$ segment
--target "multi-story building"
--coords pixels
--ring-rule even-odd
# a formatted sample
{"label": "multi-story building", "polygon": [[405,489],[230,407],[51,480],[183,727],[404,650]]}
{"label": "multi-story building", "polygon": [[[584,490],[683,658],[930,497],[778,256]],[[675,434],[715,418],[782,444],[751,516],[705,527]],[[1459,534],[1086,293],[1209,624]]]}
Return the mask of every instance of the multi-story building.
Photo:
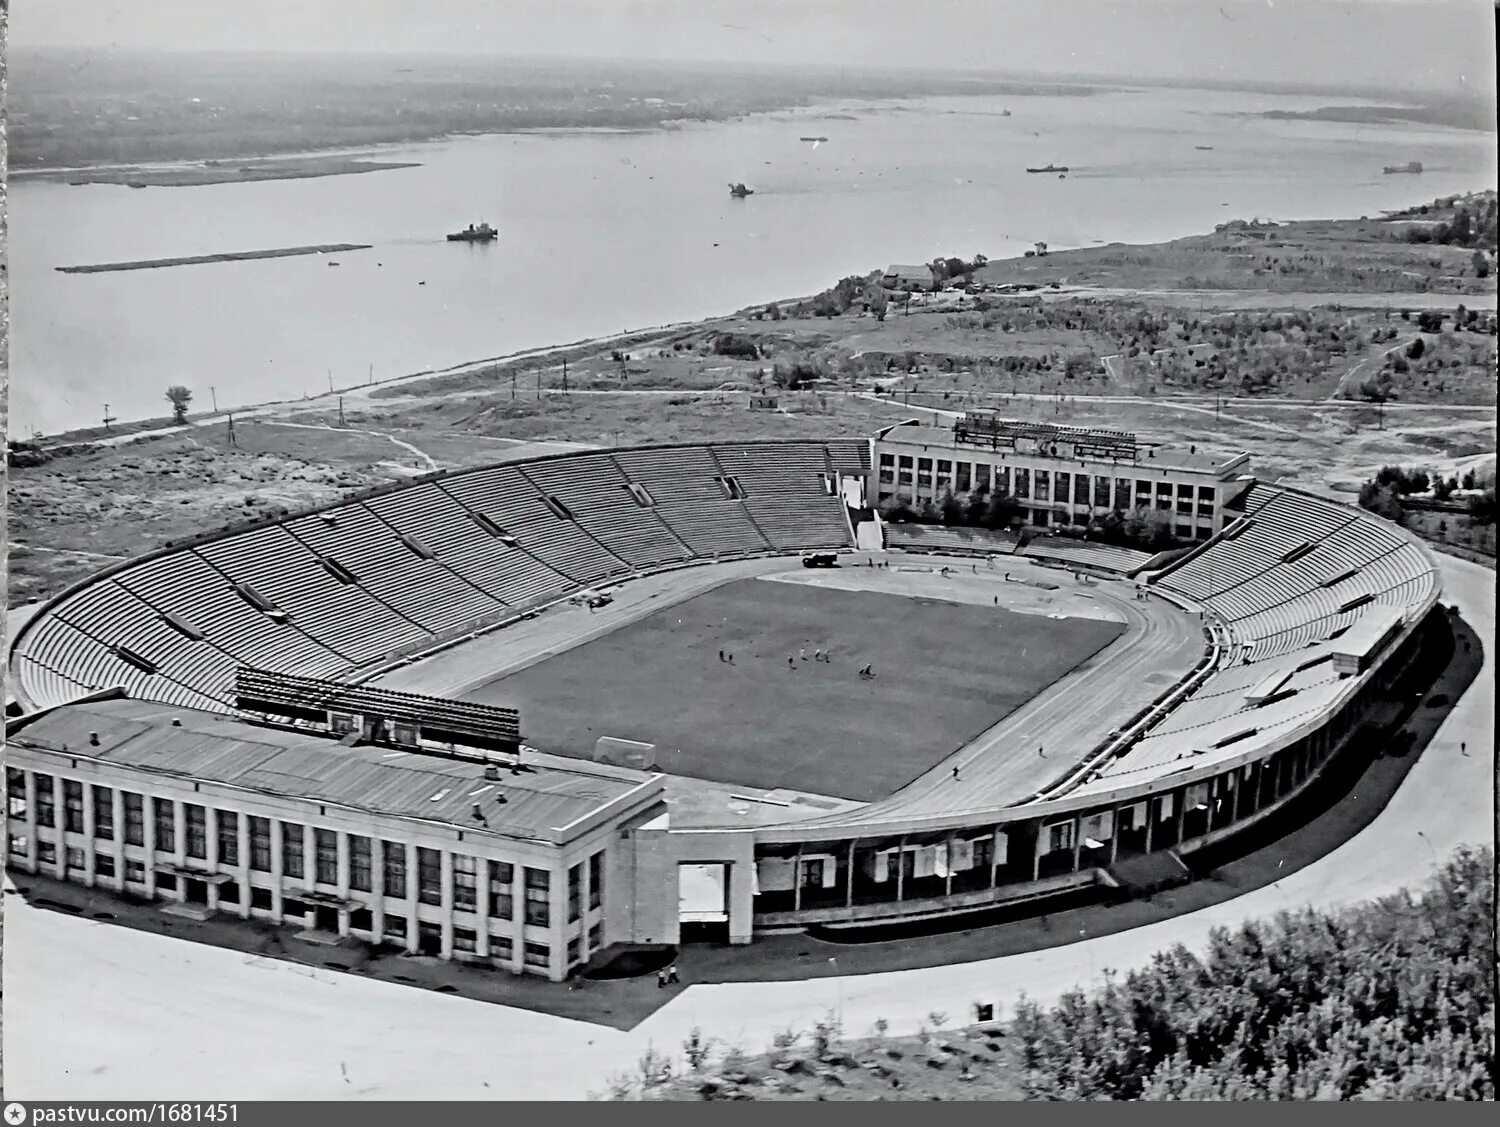
{"label": "multi-story building", "polygon": [[357,746],[351,735],[278,726],[117,696],[53,708],[12,722],[6,755],[9,867],[155,901],[188,916],[232,915],[560,980],[611,942],[655,939],[636,928],[631,831],[665,813],[660,774],[531,753],[502,762],[436,748],[418,731]]}
{"label": "multi-story building", "polygon": [[909,421],[883,431],[875,441],[875,480],[869,494],[881,503],[900,501],[917,505],[940,502],[946,494],[1004,493],[1019,503],[1025,524],[1035,529],[1081,527],[1113,511],[1148,509],[1171,515],[1173,535],[1181,540],[1205,540],[1223,528],[1225,507],[1249,486],[1248,453],[1225,458],[1196,450],[1144,445],[1128,433],[1006,420],[986,412],[968,412],[948,428]]}

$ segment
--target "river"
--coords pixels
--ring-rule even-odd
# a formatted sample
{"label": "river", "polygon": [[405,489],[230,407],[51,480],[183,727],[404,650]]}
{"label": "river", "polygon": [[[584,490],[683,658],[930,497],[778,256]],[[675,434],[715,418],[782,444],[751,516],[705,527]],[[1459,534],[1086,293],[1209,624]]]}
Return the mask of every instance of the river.
{"label": "river", "polygon": [[[1108,241],[1145,242],[1201,232],[1230,217],[1300,218],[1368,214],[1494,184],[1496,135],[1455,129],[1264,119],[1259,110],[1315,108],[1329,99],[1211,91],[1148,89],[1071,97],[953,98],[830,107],[652,132],[497,135],[383,149],[382,156],[421,162],[421,167],[348,176],[188,188],[77,187],[33,181],[11,185],[12,433],[97,425],[106,408],[119,419],[164,415],[167,385],[193,388],[195,409],[250,405],[602,334],[715,315],[766,299],[817,292],[845,274],[951,254],[1005,257],[1043,239],[1055,248]],[[61,274],[59,266],[343,242],[374,244],[371,250],[116,273]],[[483,218],[502,230],[490,245],[448,244],[443,234]],[[1422,161],[1422,176],[1384,176],[1383,164]],[[1067,178],[1025,174],[1026,165],[1069,165]],[[755,190],[747,200],[730,199],[726,183],[743,180]]]}

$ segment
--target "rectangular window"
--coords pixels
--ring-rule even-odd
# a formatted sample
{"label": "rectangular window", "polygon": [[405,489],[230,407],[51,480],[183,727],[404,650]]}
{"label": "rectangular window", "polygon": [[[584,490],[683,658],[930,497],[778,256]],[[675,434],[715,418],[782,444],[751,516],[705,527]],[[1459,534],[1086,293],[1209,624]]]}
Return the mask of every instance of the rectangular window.
{"label": "rectangular window", "polygon": [[43,841],[39,841],[37,846],[39,863],[53,865],[56,861],[56,848],[54,843]]}
{"label": "rectangular window", "polygon": [[1054,477],[1053,501],[1066,503],[1069,499],[1071,476],[1068,472],[1058,472]]}
{"label": "rectangular window", "polygon": [[92,787],[93,817],[94,824],[92,828],[93,835],[96,839],[114,840],[113,792],[111,788],[97,785]]}
{"label": "rectangular window", "polygon": [[95,854],[95,877],[114,878],[116,874],[116,870],[114,858],[107,854]]}
{"label": "rectangular window", "polygon": [[971,464],[966,462],[957,462],[954,488],[956,493],[967,493],[971,487]]}
{"label": "rectangular window", "polygon": [[54,781],[52,775],[36,773],[34,777],[36,809],[36,825],[43,827],[54,827],[56,823]]}
{"label": "rectangular window", "polygon": [[568,871],[568,913],[567,918],[570,923],[578,920],[581,915],[582,891],[582,865],[572,865]]}
{"label": "rectangular window", "polygon": [[567,966],[572,967],[581,961],[581,939],[576,937],[569,940],[566,948]]}
{"label": "rectangular window", "polygon": [[25,836],[12,833],[8,835],[8,847],[10,855],[23,856],[28,852],[29,844],[29,839]]}
{"label": "rectangular window", "polygon": [[513,897],[514,867],[508,863],[491,861],[490,870],[489,905],[489,917],[510,921],[514,915]]}
{"label": "rectangular window", "polygon": [[145,867],[143,862],[127,859],[125,863],[125,879],[127,884],[145,884]]}
{"label": "rectangular window", "polygon": [[1200,502],[1206,502],[1211,504],[1215,499],[1215,489],[1210,486],[1199,486],[1197,489],[1197,496]]}
{"label": "rectangular window", "polygon": [[270,911],[272,907],[272,894],[270,889],[252,887],[250,891],[250,903],[252,910]]}
{"label": "rectangular window", "polygon": [[602,924],[596,924],[590,928],[588,933],[589,947],[590,951],[596,951],[600,949],[602,945],[603,929]]}
{"label": "rectangular window", "polygon": [[476,880],[477,861],[473,857],[454,854],[452,859],[454,890],[454,909],[470,912],[475,910],[477,903]]}
{"label": "rectangular window", "polygon": [[548,871],[528,867],[524,869],[525,892],[525,923],[544,927],[550,925],[550,875]]}
{"label": "rectangular window", "polygon": [[388,914],[384,917],[384,938],[404,943],[407,936],[408,922],[405,916]]}
{"label": "rectangular window", "polygon": [[389,897],[405,898],[407,894],[406,846],[386,840],[383,844],[383,880],[384,894]]}
{"label": "rectangular window", "polygon": [[1038,500],[1045,501],[1050,499],[1050,471],[1037,469],[1034,473],[1033,490],[1032,496]]}
{"label": "rectangular window", "polygon": [[80,782],[66,779],[63,784],[64,790],[64,827],[66,832],[77,833],[84,833],[83,800],[83,788]]}
{"label": "rectangular window", "polygon": [[600,851],[592,856],[589,860],[589,881],[590,887],[588,905],[591,910],[599,908],[602,904],[604,883],[604,852]]}
{"label": "rectangular window", "polygon": [[129,792],[122,792],[122,803],[125,820],[125,842],[129,845],[144,845],[144,803],[141,795]]}
{"label": "rectangular window", "polygon": [[152,798],[155,844],[154,848],[158,852],[176,852],[175,816],[172,802],[164,799]]}
{"label": "rectangular window", "polygon": [[238,906],[241,901],[241,892],[239,884],[233,881],[225,881],[218,886],[218,900],[221,905],[231,905]]}
{"label": "rectangular window", "polygon": [[218,848],[218,862],[223,865],[234,866],[239,864],[238,841],[238,816],[235,812],[216,809],[214,813]]}
{"label": "rectangular window", "polygon": [[973,840],[972,844],[973,856],[973,868],[978,869],[987,869],[992,867],[993,853],[993,837],[984,837]]}
{"label": "rectangular window", "polygon": [[270,872],[272,867],[271,826],[270,820],[264,817],[249,816],[250,869],[260,872]]}
{"label": "rectangular window", "polygon": [[991,491],[992,469],[989,464],[976,463],[974,467],[974,479],[973,492],[986,493]]}
{"label": "rectangular window", "polygon": [[550,963],[550,946],[546,944],[526,943],[524,947],[524,961],[526,965],[543,968],[547,968]]}
{"label": "rectangular window", "polygon": [[458,952],[475,953],[477,940],[477,933],[470,929],[455,927],[453,931],[453,949]]}
{"label": "rectangular window", "polygon": [[1093,507],[1097,509],[1109,509],[1111,505],[1111,478],[1097,475],[1093,479]]}
{"label": "rectangular window", "polygon": [[186,856],[197,859],[207,859],[207,847],[206,811],[203,806],[195,804],[184,804],[186,843]]}
{"label": "rectangular window", "polygon": [[1059,851],[1071,849],[1073,844],[1074,824],[1069,821],[1054,824],[1048,827],[1049,839],[1049,851]]}
{"label": "rectangular window", "polygon": [[510,936],[503,936],[491,935],[489,941],[489,953],[491,958],[496,959],[510,960],[513,956],[513,942]]}
{"label": "rectangular window", "polygon": [[282,875],[301,879],[304,875],[304,828],[301,824],[281,822],[279,826],[282,848]]}
{"label": "rectangular window", "polygon": [[336,885],[338,880],[337,845],[337,836],[332,830],[314,829],[314,840],[316,857],[315,882],[327,885]]}
{"label": "rectangular window", "polygon": [[65,870],[72,872],[82,872],[85,867],[84,851],[80,848],[67,847],[64,854]]}
{"label": "rectangular window", "polygon": [[370,892],[372,887],[371,842],[370,838],[362,835],[348,835],[350,874],[350,888],[355,891]]}
{"label": "rectangular window", "polygon": [[12,819],[26,820],[28,816],[28,809],[25,798],[26,789],[25,784],[25,772],[14,768],[7,768],[7,809],[8,817]]}
{"label": "rectangular window", "polygon": [[1017,468],[1014,477],[1015,481],[1013,495],[1018,498],[1027,498],[1031,497],[1030,486],[1030,470]]}
{"label": "rectangular window", "polygon": [[419,902],[428,905],[441,905],[441,857],[438,850],[418,847],[418,882]]}

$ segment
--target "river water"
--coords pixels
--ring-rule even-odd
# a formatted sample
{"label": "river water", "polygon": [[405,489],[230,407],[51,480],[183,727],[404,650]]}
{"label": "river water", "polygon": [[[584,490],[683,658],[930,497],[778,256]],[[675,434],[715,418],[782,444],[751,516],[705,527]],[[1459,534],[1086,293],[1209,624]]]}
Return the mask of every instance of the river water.
{"label": "river water", "polygon": [[[165,387],[178,382],[194,389],[196,410],[289,398],[534,347],[723,313],[757,301],[816,292],[845,274],[952,254],[1004,257],[1043,239],[1056,248],[1108,241],[1143,242],[1202,232],[1226,218],[1356,216],[1494,184],[1496,135],[1462,130],[1263,119],[1262,109],[1312,109],[1327,99],[1189,90],[1142,90],[1079,97],[937,98],[899,104],[840,106],[651,132],[485,136],[383,150],[381,156],[422,162],[418,168],[315,179],[187,188],[81,187],[22,181],[11,188],[12,433],[96,425],[105,411],[124,419],[166,414]],[[58,266],[345,242],[374,244],[371,250],[316,256],[82,275],[59,274]],[[448,244],[443,234],[484,218],[502,230],[490,245]],[[1382,176],[1383,164],[1423,161],[1422,176]],[[1069,165],[1067,178],[1025,174],[1026,165]],[[742,201],[727,195],[728,181],[746,181],[756,194]]]}

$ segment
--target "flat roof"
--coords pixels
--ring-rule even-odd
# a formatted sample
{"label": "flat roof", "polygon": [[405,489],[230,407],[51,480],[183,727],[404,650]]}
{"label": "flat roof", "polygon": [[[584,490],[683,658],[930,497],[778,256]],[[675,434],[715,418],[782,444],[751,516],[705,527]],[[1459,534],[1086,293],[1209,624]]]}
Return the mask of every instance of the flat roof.
{"label": "flat roof", "polygon": [[[1194,473],[1225,475],[1239,467],[1248,457],[1247,452],[1226,456],[1171,446],[1150,446],[1142,443],[1141,456],[1132,462],[1094,457],[1053,459],[1062,462],[1084,461],[1090,463],[1134,466],[1138,468],[1179,470]],[[988,448],[957,442],[952,428],[920,423],[902,423],[890,428],[878,441],[941,447],[945,449],[966,451]],[[1021,456],[1046,458],[1051,456],[1026,454]],[[1015,451],[1002,450],[1006,455]]]}
{"label": "flat roof", "polygon": [[[525,754],[520,774],[501,764],[499,780],[484,779],[485,763],[377,746],[346,746],[331,737],[255,724],[231,716],[124,698],[65,704],[21,725],[8,739],[12,745],[210,783],[220,783],[266,795],[346,806],[374,813],[448,824],[465,830],[515,838],[565,840],[570,828],[637,790],[660,791],[662,775],[580,760]],[[90,732],[98,732],[99,746],[89,744]],[[477,803],[485,821],[472,816]]]}

